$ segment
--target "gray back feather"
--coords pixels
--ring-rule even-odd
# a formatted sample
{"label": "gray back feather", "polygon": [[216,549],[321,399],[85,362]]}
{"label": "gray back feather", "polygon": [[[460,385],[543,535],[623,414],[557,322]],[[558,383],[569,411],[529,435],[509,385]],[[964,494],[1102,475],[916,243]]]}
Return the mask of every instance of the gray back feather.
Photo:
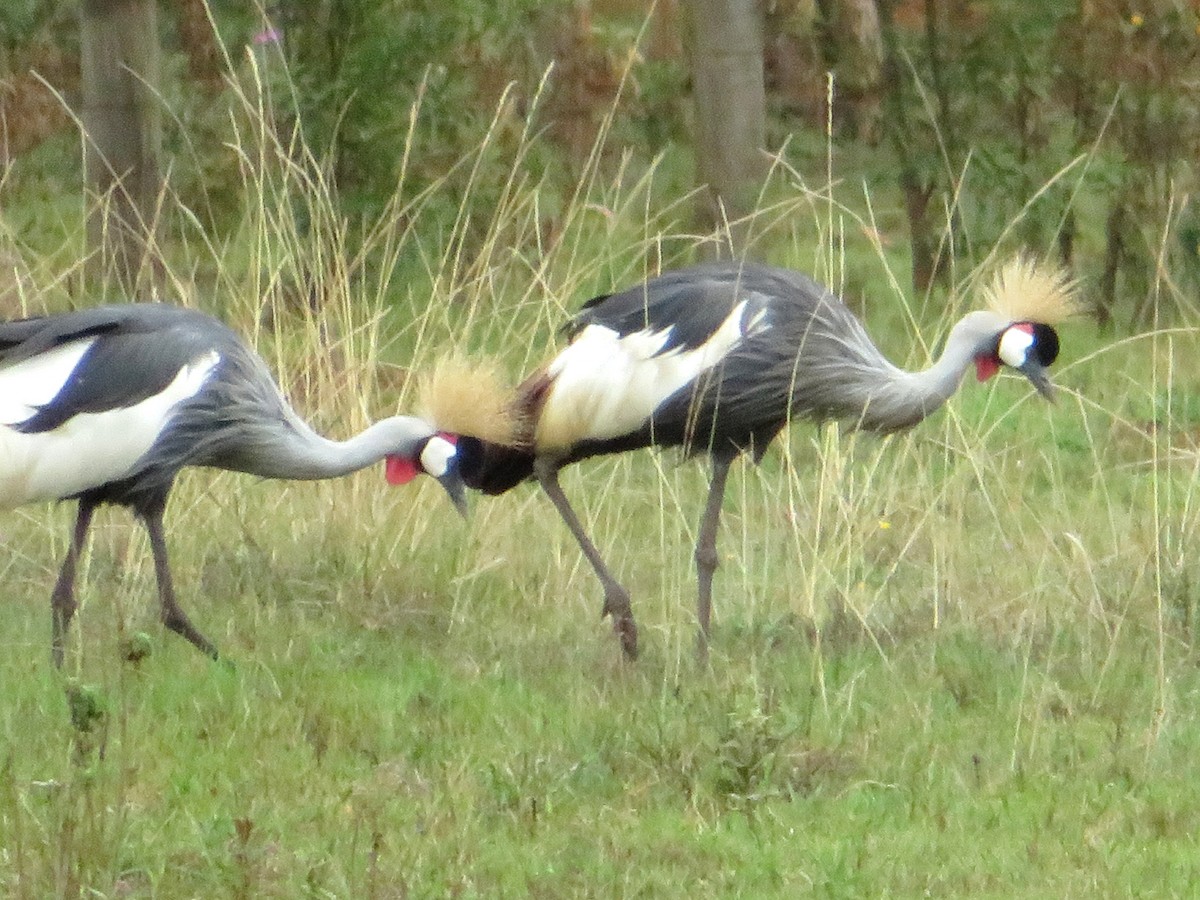
{"label": "gray back feather", "polygon": [[915,395],[904,388],[909,375],[891,364],[875,346],[856,317],[835,294],[800,273],[768,267],[744,265],[738,281],[740,292],[761,299],[766,313],[722,363],[660,405],[650,424],[658,443],[680,443],[694,450],[714,448],[716,434],[734,450],[753,445],[758,453],[790,418],[839,419],[867,429],[886,432],[910,426],[942,401]]}

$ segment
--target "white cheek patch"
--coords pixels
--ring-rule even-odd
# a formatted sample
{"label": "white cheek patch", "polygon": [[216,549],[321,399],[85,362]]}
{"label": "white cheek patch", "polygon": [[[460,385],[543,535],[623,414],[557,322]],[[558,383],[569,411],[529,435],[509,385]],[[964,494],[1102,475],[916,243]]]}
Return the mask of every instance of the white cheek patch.
{"label": "white cheek patch", "polygon": [[1033,334],[1020,326],[1013,326],[1006,330],[999,341],[998,356],[1008,366],[1018,368],[1027,362],[1028,352],[1034,341]]}
{"label": "white cheek patch", "polygon": [[424,471],[435,478],[442,478],[449,469],[450,461],[454,458],[456,451],[455,446],[443,438],[434,435],[427,443],[420,456],[420,464]]}

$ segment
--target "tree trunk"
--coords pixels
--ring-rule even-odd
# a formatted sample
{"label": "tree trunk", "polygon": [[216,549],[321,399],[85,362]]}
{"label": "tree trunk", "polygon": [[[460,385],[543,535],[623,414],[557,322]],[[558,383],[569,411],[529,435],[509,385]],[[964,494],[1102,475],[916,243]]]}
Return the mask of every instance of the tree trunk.
{"label": "tree trunk", "polygon": [[715,230],[729,224],[729,242],[717,248],[717,255],[729,250],[736,254],[743,252],[749,224],[743,221],[752,211],[766,166],[763,151],[766,140],[765,92],[763,66],[764,27],[762,6],[758,0],[692,0],[690,7],[690,54],[696,125],[695,149],[699,182],[703,185],[699,214],[705,227]]}
{"label": "tree trunk", "polygon": [[1123,235],[1126,218],[1126,209],[1122,199],[1116,199],[1106,220],[1105,231],[1105,263],[1100,282],[1100,289],[1096,312],[1097,323],[1103,331],[1111,327],[1116,298],[1118,276],[1126,253]]}
{"label": "tree trunk", "polygon": [[158,204],[161,192],[159,161],[161,142],[161,120],[157,92],[159,56],[155,0],[83,0],[81,20],[81,73],[87,202],[88,276],[94,280],[115,276],[122,289],[133,294],[142,283],[154,279]]}
{"label": "tree trunk", "polygon": [[176,0],[175,7],[176,29],[180,46],[187,60],[189,74],[194,82],[208,92],[215,93],[221,89],[224,70],[222,53],[218,38],[210,18],[206,0]]}
{"label": "tree trunk", "polygon": [[820,14],[816,28],[820,48],[827,68],[835,73],[834,117],[839,127],[858,140],[874,145],[880,138],[883,83],[884,49],[879,15],[875,0],[818,0],[817,4]]}
{"label": "tree trunk", "polygon": [[924,294],[943,274],[943,260],[939,253],[935,222],[930,211],[931,200],[938,194],[938,184],[933,174],[922,175],[918,167],[918,160],[922,150],[918,142],[919,129],[910,119],[901,58],[893,18],[893,3],[889,0],[880,0],[879,11],[884,52],[882,81],[884,86],[882,130],[894,148],[898,182],[903,193],[910,234],[910,246],[913,289]]}
{"label": "tree trunk", "polygon": [[905,207],[910,233],[910,252],[912,271],[911,279],[914,290],[921,295],[927,292],[939,275],[939,263],[936,238],[929,213],[929,203],[934,190],[932,185],[922,182],[910,164],[902,161],[899,169],[898,178],[904,195]]}

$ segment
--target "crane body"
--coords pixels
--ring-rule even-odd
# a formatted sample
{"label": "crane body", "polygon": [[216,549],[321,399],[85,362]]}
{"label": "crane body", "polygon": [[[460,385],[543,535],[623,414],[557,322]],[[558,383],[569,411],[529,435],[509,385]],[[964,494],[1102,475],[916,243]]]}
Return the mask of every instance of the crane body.
{"label": "crane body", "polygon": [[389,480],[398,484],[423,471],[437,477],[461,511],[462,491],[454,446],[421,419],[399,416],[380,421],[343,443],[321,437],[287,403],[262,359],[223,323],[199,311],[159,304],[129,304],[0,323],[0,508],[63,498],[79,501],[73,538],[51,598],[54,661],[61,666],[65,633],[75,610],[74,574],[95,508],[104,502],[128,507],[145,523],[153,552],[164,624],[215,658],[218,650],[189,621],[174,596],[162,524],[163,511],[177,474],[185,466],[211,467],[276,479],[308,480],[337,477],[387,459]]}
{"label": "crane body", "polygon": [[499,495],[531,477],[539,481],[577,540],[605,590],[605,607],[628,657],[637,654],[637,631],[626,590],[613,578],[562,491],[556,474],[563,466],[594,456],[653,446],[681,448],[686,455],[706,453],[712,458],[712,477],[696,548],[700,648],[707,647],[719,514],[729,468],[736,456],[747,451],[757,462],[776,435],[793,419],[840,420],[872,432],[889,433],[911,427],[941,406],[955,391],[973,362],[982,381],[1006,365],[1020,371],[1048,399],[1053,392],[1045,371],[1058,353],[1058,337],[1051,324],[1071,311],[1071,286],[1061,277],[1021,260],[1001,272],[989,293],[990,308],[970,312],[953,326],[940,357],[924,371],[908,372],[890,363],[874,345],[858,319],[835,294],[799,272],[746,262],[718,263],[667,272],[629,290],[588,301],[565,329],[571,343],[518,387],[512,400],[515,431],[508,441],[477,439],[464,430],[458,444],[461,469],[467,487]]}

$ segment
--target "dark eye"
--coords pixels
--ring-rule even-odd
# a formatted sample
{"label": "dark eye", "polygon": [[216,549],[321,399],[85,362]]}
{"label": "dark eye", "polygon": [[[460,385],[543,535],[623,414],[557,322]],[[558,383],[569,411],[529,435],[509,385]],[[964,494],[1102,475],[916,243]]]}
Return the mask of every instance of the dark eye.
{"label": "dark eye", "polygon": [[1031,350],[1039,364],[1044,367],[1050,366],[1056,359],[1059,353],[1060,345],[1058,336],[1054,328],[1046,324],[1034,323],[1033,328],[1034,341]]}

